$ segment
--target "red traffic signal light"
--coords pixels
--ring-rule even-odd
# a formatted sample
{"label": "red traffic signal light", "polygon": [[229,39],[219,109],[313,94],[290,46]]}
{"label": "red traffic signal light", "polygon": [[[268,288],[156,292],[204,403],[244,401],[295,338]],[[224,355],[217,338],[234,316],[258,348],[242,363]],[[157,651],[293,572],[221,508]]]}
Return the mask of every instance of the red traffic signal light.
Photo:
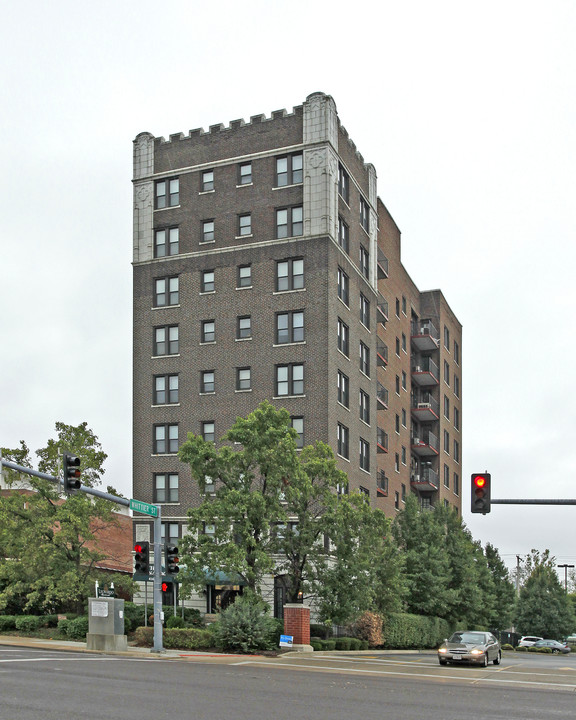
{"label": "red traffic signal light", "polygon": [[135,573],[149,575],[150,569],[150,543],[147,541],[143,541],[135,544],[134,549],[135,554],[134,559],[135,563],[134,568]]}
{"label": "red traffic signal light", "polygon": [[69,453],[63,453],[63,488],[65,492],[69,492],[73,490],[78,490],[81,486],[80,478],[81,474],[80,465],[80,458]]}
{"label": "red traffic signal light", "polygon": [[162,592],[167,592],[170,588],[170,587],[169,583],[165,582],[162,582],[161,588],[162,590]]}
{"label": "red traffic signal light", "polygon": [[474,473],[471,477],[471,512],[485,514],[490,512],[491,508],[491,475],[488,473]]}

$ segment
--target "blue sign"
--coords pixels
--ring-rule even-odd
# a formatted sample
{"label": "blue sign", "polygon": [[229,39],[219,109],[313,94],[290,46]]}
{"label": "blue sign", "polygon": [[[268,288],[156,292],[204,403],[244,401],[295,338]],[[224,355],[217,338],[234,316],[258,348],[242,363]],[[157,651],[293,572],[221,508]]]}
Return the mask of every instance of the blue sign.
{"label": "blue sign", "polygon": [[287,635],[281,635],[280,638],[279,646],[282,647],[292,647],[293,645],[293,636]]}

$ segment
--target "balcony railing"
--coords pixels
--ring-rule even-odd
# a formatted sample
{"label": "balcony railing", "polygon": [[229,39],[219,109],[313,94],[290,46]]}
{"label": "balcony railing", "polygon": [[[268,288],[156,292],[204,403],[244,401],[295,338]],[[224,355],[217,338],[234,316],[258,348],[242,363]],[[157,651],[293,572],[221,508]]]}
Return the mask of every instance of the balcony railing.
{"label": "balcony railing", "polygon": [[439,477],[437,473],[430,468],[425,468],[411,477],[411,484],[420,489],[433,489],[437,490],[439,487]]}
{"label": "balcony railing", "polygon": [[388,453],[388,434],[381,428],[377,428],[377,453]]}
{"label": "balcony railing", "polygon": [[423,456],[438,455],[439,451],[439,442],[437,437],[431,432],[427,430],[423,430],[420,434],[412,436],[411,444],[412,450],[417,454]]}
{"label": "balcony railing", "polygon": [[386,475],[384,470],[379,470],[377,476],[377,496],[383,496],[388,497],[389,480]]}
{"label": "balcony railing", "polygon": [[378,249],[377,254],[377,259],[378,279],[383,279],[388,278],[389,263],[387,258],[381,249]]}
{"label": "balcony railing", "polygon": [[383,326],[388,321],[389,317],[389,305],[387,300],[380,294],[378,294],[377,310],[378,314],[378,320]]}
{"label": "balcony railing", "polygon": [[415,418],[422,422],[431,422],[439,419],[439,402],[429,393],[421,392],[413,394],[411,411]]}
{"label": "balcony railing", "polygon": [[388,348],[386,344],[380,340],[378,340],[376,349],[377,353],[377,362],[378,366],[384,367],[388,365]]}
{"label": "balcony railing", "polygon": [[429,357],[417,357],[413,360],[412,372],[412,376],[415,383],[420,386],[424,386],[437,385],[439,382],[439,369],[435,362]]}
{"label": "balcony railing", "polygon": [[426,352],[438,349],[439,345],[439,334],[433,323],[429,320],[420,320],[411,323],[411,336],[412,344],[420,351]]}
{"label": "balcony railing", "polygon": [[388,409],[389,394],[387,389],[379,382],[377,382],[377,400],[380,408]]}

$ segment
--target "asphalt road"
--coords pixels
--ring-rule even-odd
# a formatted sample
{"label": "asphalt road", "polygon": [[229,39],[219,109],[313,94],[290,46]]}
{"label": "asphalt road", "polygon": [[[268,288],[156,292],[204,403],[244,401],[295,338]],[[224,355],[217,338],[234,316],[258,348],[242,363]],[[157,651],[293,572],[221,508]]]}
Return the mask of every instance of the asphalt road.
{"label": "asphalt road", "polygon": [[145,655],[134,657],[0,646],[0,720],[95,720],[117,718],[124,720],[155,720],[159,718],[205,720],[235,719],[240,720],[349,720],[384,717],[391,720],[470,719],[543,720],[574,717],[574,693],[576,689],[576,657],[506,656],[502,665],[486,668],[439,666],[434,654],[288,655],[273,659],[241,656],[217,657],[198,655],[164,658]]}

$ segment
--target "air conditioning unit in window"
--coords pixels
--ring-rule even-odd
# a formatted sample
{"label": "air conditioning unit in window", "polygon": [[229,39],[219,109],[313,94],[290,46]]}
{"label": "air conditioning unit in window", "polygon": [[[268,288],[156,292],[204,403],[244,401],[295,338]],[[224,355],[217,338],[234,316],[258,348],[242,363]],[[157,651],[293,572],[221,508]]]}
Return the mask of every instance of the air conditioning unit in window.
{"label": "air conditioning unit in window", "polygon": [[417,404],[417,408],[420,409],[430,409],[431,407],[431,403],[427,402],[420,402]]}
{"label": "air conditioning unit in window", "polygon": [[416,483],[420,482],[420,475],[414,475],[412,478],[412,482],[416,482]]}
{"label": "air conditioning unit in window", "polygon": [[420,439],[418,437],[414,437],[412,443],[414,445],[419,445],[420,443]]}
{"label": "air conditioning unit in window", "polygon": [[413,366],[412,368],[412,372],[417,372],[415,373],[422,372],[422,370],[421,366]]}

